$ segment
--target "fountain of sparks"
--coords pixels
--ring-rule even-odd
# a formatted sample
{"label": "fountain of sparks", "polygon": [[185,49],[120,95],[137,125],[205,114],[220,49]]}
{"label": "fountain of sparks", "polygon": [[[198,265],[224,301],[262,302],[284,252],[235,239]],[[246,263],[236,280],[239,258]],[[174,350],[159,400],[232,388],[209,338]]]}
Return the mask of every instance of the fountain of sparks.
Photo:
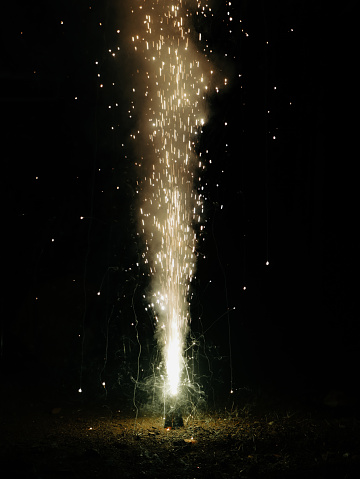
{"label": "fountain of sparks", "polygon": [[[145,145],[142,159],[147,171],[139,182],[140,204],[140,233],[144,240],[143,260],[148,266],[151,278],[149,301],[153,309],[156,325],[156,335],[162,356],[161,368],[164,381],[164,397],[175,398],[179,396],[182,384],[187,380],[184,354],[190,321],[190,285],[195,273],[197,233],[204,226],[196,227],[201,221],[202,199],[195,189],[199,160],[194,150],[196,136],[204,123],[205,94],[208,88],[205,73],[208,62],[196,49],[191,39],[193,35],[189,26],[190,13],[185,0],[142,0],[133,11],[140,29],[139,34],[132,37],[135,51],[140,57],[138,65],[142,65],[141,73],[146,81],[142,109],[140,113],[142,125],[135,142]],[[200,7],[200,0],[195,6]]]}

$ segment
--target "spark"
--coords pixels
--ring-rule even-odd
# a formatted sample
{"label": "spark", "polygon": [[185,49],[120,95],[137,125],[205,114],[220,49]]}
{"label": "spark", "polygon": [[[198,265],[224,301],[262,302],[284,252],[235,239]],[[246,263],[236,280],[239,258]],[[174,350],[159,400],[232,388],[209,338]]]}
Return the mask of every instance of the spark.
{"label": "spark", "polygon": [[[197,240],[196,225],[202,222],[202,199],[195,189],[194,182],[198,161],[194,150],[195,140],[206,120],[204,106],[210,85],[206,73],[211,77],[208,59],[203,58],[192,43],[188,19],[191,15],[183,0],[176,0],[170,5],[154,0],[145,3],[132,12],[139,17],[144,30],[131,37],[135,54],[140,56],[145,87],[141,97],[146,99],[140,114],[144,121],[141,130],[131,134],[131,138],[147,145],[144,155],[146,166],[144,176],[139,182],[141,197],[139,231],[145,241],[144,264],[148,265],[151,278],[151,290],[149,302],[154,312],[158,343],[161,348],[166,375],[166,395],[176,396],[180,389],[184,366],[184,349],[190,321],[190,285],[196,269],[196,246]],[[140,94],[134,86],[133,94]]]}

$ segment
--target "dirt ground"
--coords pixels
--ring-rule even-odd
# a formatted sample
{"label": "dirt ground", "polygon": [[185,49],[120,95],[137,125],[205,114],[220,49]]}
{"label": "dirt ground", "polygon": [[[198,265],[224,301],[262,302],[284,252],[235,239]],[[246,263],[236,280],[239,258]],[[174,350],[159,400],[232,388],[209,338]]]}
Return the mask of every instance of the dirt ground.
{"label": "dirt ground", "polygon": [[30,404],[8,403],[1,406],[0,471],[6,471],[6,478],[48,479],[53,478],[83,479],[88,478],[131,478],[135,477],[196,479],[205,478],[351,478],[360,477],[360,419],[353,412],[325,410],[317,411],[297,406],[282,407],[274,405],[234,404],[217,412],[208,410],[189,416],[183,415],[184,427],[165,429],[163,415],[148,415],[141,411],[132,410],[124,411],[117,405],[106,403],[92,405],[45,403]]}

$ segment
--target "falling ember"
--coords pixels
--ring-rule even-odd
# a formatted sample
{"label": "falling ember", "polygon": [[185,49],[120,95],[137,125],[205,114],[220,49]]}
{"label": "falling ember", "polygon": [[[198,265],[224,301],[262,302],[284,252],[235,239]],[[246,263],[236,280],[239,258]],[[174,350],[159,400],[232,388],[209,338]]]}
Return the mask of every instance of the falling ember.
{"label": "falling ember", "polygon": [[192,34],[189,24],[191,14],[187,7],[190,3],[183,0],[175,0],[170,4],[163,0],[140,1],[133,13],[140,28],[138,34],[131,37],[136,55],[140,55],[138,65],[146,83],[141,104],[141,111],[137,113],[141,118],[140,130],[136,132],[136,141],[142,145],[142,154],[146,172],[139,183],[140,203],[140,226],[145,245],[143,260],[148,265],[151,277],[150,300],[156,320],[158,344],[161,350],[164,369],[166,395],[174,397],[178,394],[184,371],[184,349],[190,318],[190,285],[195,271],[196,261],[195,247],[197,239],[194,227],[201,219],[202,200],[195,190],[194,181],[198,161],[194,149],[196,136],[204,123],[205,93],[208,87],[205,75],[207,61],[200,54],[192,43]]}

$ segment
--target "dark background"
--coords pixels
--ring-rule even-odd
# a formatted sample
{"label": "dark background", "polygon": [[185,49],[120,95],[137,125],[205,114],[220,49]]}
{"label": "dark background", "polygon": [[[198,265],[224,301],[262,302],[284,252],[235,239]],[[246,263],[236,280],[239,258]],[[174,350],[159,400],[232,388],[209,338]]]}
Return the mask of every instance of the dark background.
{"label": "dark background", "polygon": [[[209,99],[211,116],[197,146],[207,165],[201,184],[205,187],[205,233],[199,243],[198,271],[193,286],[192,313],[192,336],[196,341],[196,370],[205,391],[236,391],[242,388],[272,388],[296,393],[356,389],[359,340],[357,297],[358,217],[356,70],[354,2],[342,2],[331,12],[317,2],[260,0],[213,4],[214,17],[196,19],[208,45],[207,54],[229,80],[229,85]],[[122,43],[126,41],[116,30],[127,25],[115,2],[63,1],[13,2],[1,12],[2,58],[0,72],[2,125],[1,158],[2,230],[1,369],[6,386],[76,392],[80,386],[87,395],[103,395],[102,381],[106,381],[107,392],[132,396],[140,340],[142,348],[140,377],[145,383],[157,354],[153,337],[153,321],[142,299],[148,279],[140,264],[141,250],[136,232],[136,185],[135,156],[127,140],[134,125],[128,118],[131,60]],[[108,52],[121,47],[115,61]]]}

